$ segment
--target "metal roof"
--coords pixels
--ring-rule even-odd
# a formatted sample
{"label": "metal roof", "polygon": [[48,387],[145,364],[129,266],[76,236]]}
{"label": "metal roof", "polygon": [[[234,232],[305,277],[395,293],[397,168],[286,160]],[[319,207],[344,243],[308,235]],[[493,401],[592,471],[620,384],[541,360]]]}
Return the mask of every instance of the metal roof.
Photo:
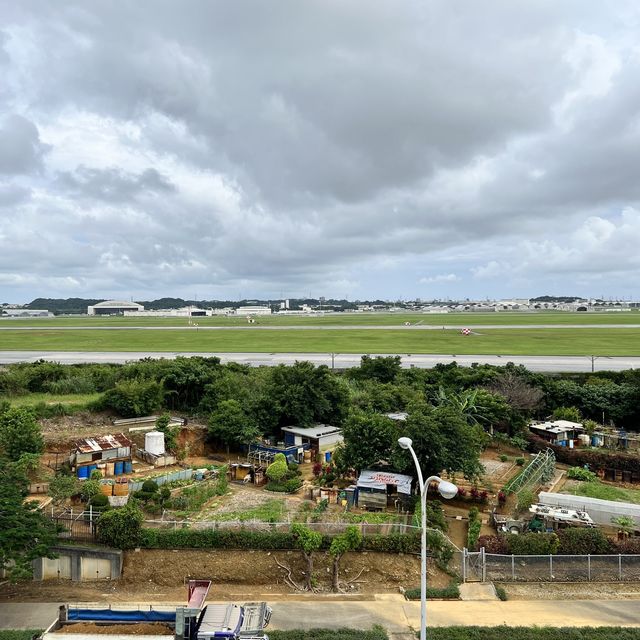
{"label": "metal roof", "polygon": [[75,447],[78,452],[85,453],[115,449],[123,447],[129,447],[132,445],[132,441],[123,433],[118,433],[120,434],[99,436],[92,438],[85,438],[75,441]]}
{"label": "metal roof", "polygon": [[337,434],[341,434],[341,429],[330,425],[320,424],[313,427],[296,427],[294,426],[282,428],[282,431],[305,437],[317,439],[324,436]]}

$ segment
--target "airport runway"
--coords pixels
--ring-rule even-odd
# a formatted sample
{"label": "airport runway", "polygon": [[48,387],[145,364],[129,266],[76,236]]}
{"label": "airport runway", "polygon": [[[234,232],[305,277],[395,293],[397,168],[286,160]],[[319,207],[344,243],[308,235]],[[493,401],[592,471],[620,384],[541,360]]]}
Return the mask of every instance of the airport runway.
{"label": "airport runway", "polygon": [[[281,364],[290,365],[297,361],[309,361],[317,365],[325,365],[337,369],[343,369],[359,366],[362,354],[300,353],[255,353],[138,352],[108,352],[40,351],[0,351],[0,364],[7,364],[25,362],[34,362],[40,359],[67,364],[94,363],[124,363],[149,358],[162,358],[173,359],[179,356],[219,357],[223,363],[235,362],[252,366],[275,366]],[[546,372],[589,372],[593,370],[611,370],[618,371],[640,367],[640,357],[542,356],[474,355],[396,354],[401,356],[403,368],[431,368],[440,363],[444,364],[455,362],[461,366],[470,366],[475,363],[502,366],[510,362],[524,366],[531,371]],[[380,355],[387,356],[394,354],[365,354],[372,356]]]}

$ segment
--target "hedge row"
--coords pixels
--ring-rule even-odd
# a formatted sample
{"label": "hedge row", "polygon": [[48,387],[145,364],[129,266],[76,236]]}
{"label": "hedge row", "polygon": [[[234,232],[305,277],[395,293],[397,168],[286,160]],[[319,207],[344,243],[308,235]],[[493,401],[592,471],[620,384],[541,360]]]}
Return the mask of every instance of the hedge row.
{"label": "hedge row", "polygon": [[42,632],[39,630],[0,630],[0,640],[30,640],[35,636],[40,634]]}
{"label": "hedge row", "polygon": [[382,627],[375,625],[372,629],[368,630],[351,629],[347,628],[337,629],[327,629],[293,630],[285,631],[277,630],[269,630],[269,636],[270,640],[388,640],[388,636],[386,632]]}
{"label": "hedge row", "polygon": [[592,528],[567,528],[554,533],[527,533],[522,535],[510,534],[504,534],[481,536],[478,540],[477,547],[484,547],[487,553],[523,555],[541,555],[554,554],[565,555],[636,554],[640,553],[640,537],[619,541],[612,540],[606,537],[601,530]]}
{"label": "hedge row", "polygon": [[[455,582],[444,588],[437,588],[427,587],[427,591],[426,595],[427,599],[460,599],[460,591],[458,586]],[[411,600],[420,600],[421,591],[419,587],[415,588],[407,589],[405,592],[406,599]]]}
{"label": "hedge row", "polygon": [[[177,529],[173,530],[145,528],[141,531],[139,546],[143,548],[168,549],[243,549],[266,550],[288,550],[297,548],[293,536],[290,532],[242,530],[190,529]],[[392,534],[390,535],[376,535],[364,537],[361,550],[391,553],[420,553],[420,539],[418,535]],[[323,535],[322,549],[328,550],[334,537]]]}
{"label": "hedge row", "polygon": [[[499,626],[495,627],[451,627],[431,628],[427,630],[427,640],[571,640],[640,640],[640,629],[636,628],[608,627],[581,627],[577,628],[532,627],[518,627]],[[332,636],[326,636],[327,640]]]}

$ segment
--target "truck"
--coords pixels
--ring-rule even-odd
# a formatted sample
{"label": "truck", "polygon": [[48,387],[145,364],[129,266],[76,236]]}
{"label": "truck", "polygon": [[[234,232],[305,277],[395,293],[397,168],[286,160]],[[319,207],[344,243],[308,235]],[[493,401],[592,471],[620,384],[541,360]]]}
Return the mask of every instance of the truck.
{"label": "truck", "polygon": [[529,532],[542,532],[567,527],[596,527],[595,523],[586,511],[580,511],[540,504],[532,504],[529,509],[529,517],[515,518],[493,512],[491,517],[492,523],[498,532],[518,534]]}
{"label": "truck", "polygon": [[[141,605],[134,608],[127,606],[97,606],[63,605],[59,608],[58,617],[41,636],[41,640],[76,640],[80,638],[100,640],[107,638],[137,638],[165,640],[173,636],[174,640],[270,640],[264,630],[270,622],[272,610],[265,602],[250,602],[242,604],[224,603],[205,603],[211,584],[210,580],[190,580],[188,586],[188,600],[185,606],[175,607],[160,605]],[[81,635],[77,632],[82,628]]]}

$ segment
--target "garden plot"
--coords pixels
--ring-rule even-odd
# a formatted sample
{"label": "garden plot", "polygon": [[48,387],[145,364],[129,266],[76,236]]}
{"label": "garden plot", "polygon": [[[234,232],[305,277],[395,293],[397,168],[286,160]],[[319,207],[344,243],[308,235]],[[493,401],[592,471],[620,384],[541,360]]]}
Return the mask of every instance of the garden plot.
{"label": "garden plot", "polygon": [[203,509],[197,516],[197,520],[258,520],[276,522],[286,522],[294,519],[294,515],[299,511],[303,501],[302,497],[285,495],[266,491],[255,487],[231,484],[227,494],[218,498]]}

